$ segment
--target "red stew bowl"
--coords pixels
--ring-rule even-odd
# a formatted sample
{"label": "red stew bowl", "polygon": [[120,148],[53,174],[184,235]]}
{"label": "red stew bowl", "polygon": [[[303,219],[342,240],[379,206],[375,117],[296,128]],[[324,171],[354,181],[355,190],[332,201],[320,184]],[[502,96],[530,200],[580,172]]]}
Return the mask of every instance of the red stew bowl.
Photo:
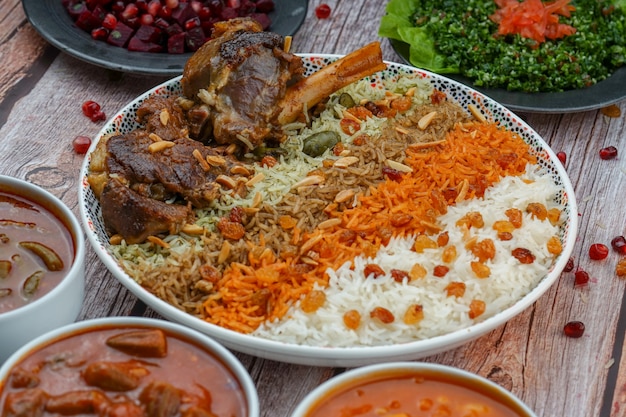
{"label": "red stew bowl", "polygon": [[84,294],[84,267],[85,247],[83,230],[74,214],[62,201],[44,189],[22,180],[0,175],[0,272],[0,364],[19,348],[39,335],[74,321],[80,312]]}
{"label": "red stew bowl", "polygon": [[209,417],[259,417],[259,404],[256,388],[245,367],[231,352],[209,337],[187,327],[163,320],[137,317],[114,317],[80,321],[54,330],[33,340],[12,355],[0,369],[0,415],[30,415],[30,408],[42,417],[61,415],[69,416],[90,414],[116,416],[143,416],[166,415],[173,417]]}

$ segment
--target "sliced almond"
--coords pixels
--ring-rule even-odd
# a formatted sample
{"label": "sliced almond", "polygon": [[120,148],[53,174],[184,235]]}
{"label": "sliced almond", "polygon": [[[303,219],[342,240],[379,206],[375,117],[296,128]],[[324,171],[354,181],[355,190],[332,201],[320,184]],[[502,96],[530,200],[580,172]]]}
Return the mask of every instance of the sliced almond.
{"label": "sliced almond", "polygon": [[406,135],[410,133],[410,131],[400,126],[395,126],[394,129],[395,130],[400,133]]}
{"label": "sliced almond", "polygon": [[200,151],[197,149],[193,149],[195,150],[191,153],[194,157],[199,163],[204,171],[207,172],[211,169],[211,167],[202,155]]}
{"label": "sliced almond", "polygon": [[248,187],[252,187],[256,184],[265,179],[265,175],[263,173],[259,173],[246,182],[246,186]]}
{"label": "sliced almond", "polygon": [[346,110],[345,109],[342,113],[343,117],[347,119],[350,119],[359,123],[361,123],[361,120],[357,117],[351,113]]}
{"label": "sliced almond", "polygon": [[458,203],[464,200],[469,190],[469,183],[467,179],[464,179],[461,184],[460,187],[459,192],[456,197],[454,201]]}
{"label": "sliced almond", "polygon": [[167,126],[169,122],[170,118],[170,114],[168,110],[166,109],[162,109],[159,115],[159,117],[160,121],[163,126]]}
{"label": "sliced almond", "polygon": [[154,142],[159,142],[163,140],[160,136],[154,133],[150,133],[149,136],[150,139]]}
{"label": "sliced almond", "polygon": [[334,163],[333,166],[339,168],[346,168],[359,162],[359,158],[354,156],[348,156],[337,159]]}
{"label": "sliced almond", "polygon": [[205,229],[201,226],[194,224],[186,224],[182,227],[181,231],[184,233],[191,235],[201,235],[204,233]]}
{"label": "sliced almond", "polygon": [[292,41],[292,36],[285,36],[284,41],[283,50],[288,53],[291,47]]}
{"label": "sliced almond", "polygon": [[386,162],[387,166],[400,172],[409,173],[413,171],[413,169],[409,166],[398,162],[393,160],[387,159]]}
{"label": "sliced almond", "polygon": [[227,188],[231,189],[235,189],[237,185],[237,182],[230,177],[229,177],[225,175],[218,175],[216,179],[216,182],[221,185]]}
{"label": "sliced almond", "polygon": [[324,182],[324,177],[319,175],[311,175],[304,178],[298,182],[294,184],[292,188],[296,188],[300,187],[316,185]]}
{"label": "sliced almond", "polygon": [[251,175],[251,172],[245,167],[241,165],[234,165],[230,170],[231,174],[236,175],[240,175],[247,176]]}
{"label": "sliced almond", "polygon": [[318,234],[312,237],[303,244],[300,249],[300,253],[302,254],[306,253],[310,250],[318,243],[324,238],[321,234]]}
{"label": "sliced almond", "polygon": [[254,195],[251,207],[255,208],[260,206],[261,202],[262,204],[263,197],[261,193],[259,192],[258,192]]}
{"label": "sliced almond", "polygon": [[171,246],[169,244],[160,238],[156,236],[148,236],[147,239],[150,242],[163,248],[167,249]]}
{"label": "sliced almond", "polygon": [[219,253],[217,261],[219,264],[223,264],[227,260],[230,255],[231,251],[231,244],[227,241],[225,240]]}
{"label": "sliced almond", "polygon": [[425,130],[432,122],[437,115],[437,111],[433,111],[423,116],[418,122],[418,127],[423,130]]}
{"label": "sliced almond", "polygon": [[156,153],[172,147],[176,144],[174,142],[162,140],[163,141],[154,142],[148,146],[148,150],[152,153]]}
{"label": "sliced almond", "polygon": [[468,108],[468,109],[472,115],[475,119],[482,123],[486,122],[486,118],[475,105],[469,103]]}
{"label": "sliced almond", "polygon": [[109,242],[112,245],[117,245],[121,244],[124,239],[123,238],[120,234],[115,234],[110,237]]}
{"label": "sliced almond", "polygon": [[226,160],[223,158],[217,155],[207,155],[206,157],[206,161],[212,166],[222,166],[226,164]]}
{"label": "sliced almond", "polygon": [[410,148],[415,149],[424,149],[444,144],[447,140],[440,140],[438,141],[426,142],[414,143],[409,145]]}
{"label": "sliced almond", "polygon": [[336,194],[334,201],[338,203],[342,203],[347,201],[353,197],[354,197],[355,193],[353,190],[343,190]]}
{"label": "sliced almond", "polygon": [[342,221],[338,218],[331,218],[320,223],[318,226],[319,229],[325,229],[340,225]]}

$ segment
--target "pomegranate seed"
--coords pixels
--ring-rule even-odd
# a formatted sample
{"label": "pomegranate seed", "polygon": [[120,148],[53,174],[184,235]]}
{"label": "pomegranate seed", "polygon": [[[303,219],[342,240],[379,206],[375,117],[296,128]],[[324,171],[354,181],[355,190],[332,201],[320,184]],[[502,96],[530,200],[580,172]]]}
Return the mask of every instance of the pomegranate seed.
{"label": "pomegranate seed", "polygon": [[601,260],[605,259],[608,255],[609,251],[607,246],[603,244],[599,243],[595,243],[597,244],[592,244],[589,249],[589,255],[591,259],[596,260]]}
{"label": "pomegranate seed", "polygon": [[197,13],[201,21],[207,21],[212,16],[210,8],[207,6],[203,6]]}
{"label": "pomegranate seed", "polygon": [[325,19],[329,17],[331,13],[331,7],[324,3],[320,5],[315,8],[315,13],[318,19]]}
{"label": "pomegranate seed", "polygon": [[96,122],[106,120],[106,116],[104,112],[100,111],[99,111],[90,117],[90,119],[92,122]]}
{"label": "pomegranate seed", "polygon": [[165,0],[165,4],[167,8],[172,9],[174,9],[178,7],[179,5],[179,0]]}
{"label": "pomegranate seed", "polygon": [[99,27],[99,28],[94,29],[91,31],[91,35],[92,39],[97,40],[106,40],[109,34],[109,30],[103,27]]}
{"label": "pomegranate seed", "polygon": [[82,105],[82,111],[84,115],[90,118],[95,114],[101,110],[101,107],[97,102],[89,100],[90,101],[85,101]]}
{"label": "pomegranate seed", "polygon": [[127,4],[124,10],[121,14],[121,17],[125,20],[127,20],[136,17],[139,11],[139,9],[134,3],[130,3],[128,4]]}
{"label": "pomegranate seed", "polygon": [[147,0],[135,0],[135,5],[139,11],[146,11],[148,7],[148,5]]}
{"label": "pomegranate seed", "polygon": [[115,28],[117,24],[117,18],[111,13],[107,13],[109,14],[106,14],[103,20],[102,25],[104,28],[111,30],[115,29]]}
{"label": "pomegranate seed", "polygon": [[116,13],[121,13],[125,8],[126,6],[124,2],[125,1],[119,0],[113,3],[111,7],[111,10]]}
{"label": "pomegranate seed", "polygon": [[186,31],[187,30],[188,31],[194,28],[199,27],[201,23],[199,18],[197,16],[186,21],[184,25]]}
{"label": "pomegranate seed", "polygon": [[85,154],[88,150],[91,144],[91,140],[89,137],[80,135],[75,137],[72,143],[73,148],[76,153],[81,154]]}
{"label": "pomegranate seed", "polygon": [[616,147],[612,146],[608,146],[600,150],[599,153],[601,159],[606,160],[615,159],[613,158],[617,157],[618,152]]}
{"label": "pomegranate seed", "polygon": [[190,4],[194,12],[198,13],[203,6],[202,2],[196,0],[192,0]]}
{"label": "pomegranate seed", "polygon": [[571,257],[570,257],[567,262],[563,270],[565,272],[569,272],[573,271],[574,267],[574,259]]}
{"label": "pomegranate seed", "polygon": [[151,14],[147,13],[146,13],[142,15],[141,16],[139,20],[142,25],[144,25],[151,26],[154,22],[155,19],[154,18]]}
{"label": "pomegranate seed", "polygon": [[556,154],[557,157],[564,166],[566,163],[567,156],[565,152],[561,151]]}
{"label": "pomegranate seed", "polygon": [[588,273],[586,271],[582,270],[578,270],[575,274],[575,280],[574,285],[575,287],[586,286],[588,283],[590,278]]}
{"label": "pomegranate seed", "polygon": [[161,9],[161,4],[160,0],[151,0],[149,4],[148,3],[147,11],[152,17],[156,17]]}
{"label": "pomegranate seed", "polygon": [[569,321],[564,327],[564,334],[568,337],[575,338],[579,338],[583,336],[585,329],[584,323],[583,323],[579,321]]}
{"label": "pomegranate seed", "polygon": [[625,236],[617,236],[611,241],[611,245],[613,249],[617,252],[622,255],[626,255],[626,238],[623,237]]}

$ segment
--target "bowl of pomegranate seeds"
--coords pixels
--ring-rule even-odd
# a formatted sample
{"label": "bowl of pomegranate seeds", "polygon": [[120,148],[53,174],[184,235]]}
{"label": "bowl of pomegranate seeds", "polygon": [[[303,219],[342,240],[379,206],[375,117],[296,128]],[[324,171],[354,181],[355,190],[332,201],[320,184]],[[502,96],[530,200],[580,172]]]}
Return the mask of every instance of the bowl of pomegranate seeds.
{"label": "bowl of pomegranate seeds", "polygon": [[244,16],[257,20],[265,29],[285,36],[295,34],[306,16],[308,2],[304,0],[137,0],[130,1],[78,0],[23,0],[22,5],[29,21],[42,37],[62,51],[76,58],[98,66],[122,72],[163,76],[172,76],[181,74],[185,63],[193,53],[210,38],[213,25],[217,22]]}

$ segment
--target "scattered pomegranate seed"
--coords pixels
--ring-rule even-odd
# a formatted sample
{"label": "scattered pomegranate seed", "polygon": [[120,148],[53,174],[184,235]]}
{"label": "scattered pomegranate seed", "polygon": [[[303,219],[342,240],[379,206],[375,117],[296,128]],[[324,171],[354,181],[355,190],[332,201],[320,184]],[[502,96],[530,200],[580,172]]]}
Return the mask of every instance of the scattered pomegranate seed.
{"label": "scattered pomegranate seed", "polygon": [[563,270],[565,272],[569,272],[573,271],[575,265],[574,264],[574,258],[570,257],[567,262]]}
{"label": "scattered pomegranate seed", "polygon": [[106,40],[109,35],[109,30],[104,27],[101,27],[94,29],[91,31],[91,35],[92,39],[100,41]]}
{"label": "scattered pomegranate seed", "polygon": [[324,3],[315,8],[315,12],[316,16],[320,19],[325,19],[329,17],[331,13],[331,7]]}
{"label": "scattered pomegranate seed", "polygon": [[579,321],[569,321],[564,327],[564,334],[568,337],[575,338],[579,338],[583,336],[585,329],[585,324]]}
{"label": "scattered pomegranate seed", "polygon": [[589,282],[589,278],[590,280],[589,274],[585,271],[583,270],[579,270],[575,272],[575,279],[574,286],[577,287],[586,286]]}
{"label": "scattered pomegranate seed", "polygon": [[623,236],[617,236],[611,241],[611,245],[613,249],[617,252],[622,255],[626,255],[626,238]]}
{"label": "scattered pomegranate seed", "polygon": [[608,255],[609,251],[608,247],[606,245],[599,243],[595,243],[597,244],[592,244],[589,249],[589,255],[591,259],[596,260],[601,260],[605,259]]}
{"label": "scattered pomegranate seed", "polygon": [[561,151],[556,154],[557,157],[564,166],[566,164],[567,156],[565,152]]}
{"label": "scattered pomegranate seed", "polygon": [[102,22],[102,26],[107,29],[111,30],[115,29],[116,26],[118,21],[114,14],[110,13],[108,13],[104,18]]}
{"label": "scattered pomegranate seed", "polygon": [[617,157],[618,151],[616,147],[612,146],[608,146],[600,150],[599,153],[601,159],[606,160],[615,159],[613,158]]}
{"label": "scattered pomegranate seed", "polygon": [[101,107],[97,102],[89,100],[82,104],[82,111],[84,115],[90,118],[94,122],[107,119],[105,113],[101,111]]}
{"label": "scattered pomegranate seed", "polygon": [[76,153],[81,154],[85,154],[88,150],[91,144],[91,140],[89,137],[80,135],[75,137],[72,143],[73,148]]}

